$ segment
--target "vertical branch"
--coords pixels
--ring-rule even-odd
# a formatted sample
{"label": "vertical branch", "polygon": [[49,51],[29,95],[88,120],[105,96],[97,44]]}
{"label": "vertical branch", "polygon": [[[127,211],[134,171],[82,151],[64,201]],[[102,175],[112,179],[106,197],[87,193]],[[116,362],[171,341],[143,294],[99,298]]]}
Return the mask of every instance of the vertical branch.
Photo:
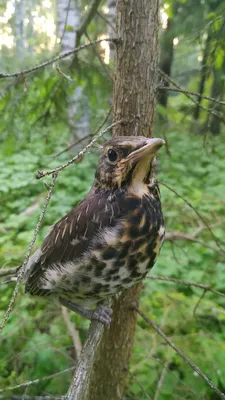
{"label": "vertical branch", "polygon": [[126,2],[119,0],[117,2],[117,35],[121,40],[116,49],[116,63],[114,93],[114,121],[124,118],[131,122],[126,126],[121,129],[117,127],[114,130],[115,136],[122,135],[141,135],[149,137],[153,136],[153,129],[155,106],[155,97],[154,88],[156,83],[156,79],[158,59],[158,10],[159,4],[158,0],[137,0],[130,2]]}
{"label": "vertical branch", "polygon": [[[156,84],[158,56],[158,0],[135,0],[131,1],[117,0],[117,35],[120,40],[116,47],[115,68],[114,99],[113,109],[114,113],[114,123],[124,117],[128,124],[114,127],[114,135],[143,135],[148,137],[153,135],[153,128],[155,105],[155,93],[154,88]],[[89,381],[89,385],[84,400],[103,400],[107,399],[120,400],[123,396],[126,384],[130,357],[134,339],[136,324],[136,313],[128,309],[131,302],[137,303],[141,288],[140,284],[133,287],[114,300],[112,322],[109,330],[104,330],[102,339],[97,350]]]}
{"label": "vertical branch", "polygon": [[207,63],[210,50],[211,34],[211,28],[209,28],[207,37],[203,53],[203,59],[202,59],[200,75],[199,90],[198,88],[199,95],[197,99],[197,103],[194,112],[194,119],[197,120],[199,119],[201,100],[202,102],[202,96],[204,92],[204,89],[207,76],[208,68],[208,67]]}
{"label": "vertical branch", "polygon": [[24,19],[25,17],[25,4],[24,0],[19,0],[15,2],[15,26],[16,38],[15,36],[16,42],[16,52],[19,60],[22,61],[24,56],[25,42]]}
{"label": "vertical branch", "polygon": [[24,273],[26,267],[38,234],[43,220],[50,200],[52,195],[53,190],[56,182],[57,177],[57,173],[53,173],[52,178],[52,182],[49,189],[48,194],[45,201],[44,206],[41,213],[39,218],[31,241],[26,255],[23,263],[17,275],[17,282],[11,298],[8,307],[3,316],[3,318],[1,322],[0,323],[0,332],[1,334],[5,326],[13,309],[19,290],[20,284],[22,280]]}
{"label": "vertical branch", "polygon": [[[173,29],[173,20],[174,19],[170,18],[168,20],[166,29],[162,32],[161,39],[160,43],[161,43],[160,61],[159,64],[160,70],[162,70],[166,75],[170,77],[171,76],[171,72],[173,59],[174,48],[173,47],[173,40],[174,36]],[[163,90],[159,92],[158,101],[162,106],[166,108],[167,107],[168,97],[168,92],[165,90]],[[161,77],[161,82],[163,86],[169,87],[169,82],[165,77]]]}
{"label": "vertical branch", "polygon": [[[214,98],[219,99],[223,97],[225,86],[224,73],[225,75],[225,55],[223,61],[221,68],[217,69],[214,65],[212,72],[213,70],[213,81],[211,89],[211,96]],[[212,114],[210,119],[210,130],[213,135],[218,135],[220,134],[221,122],[220,118],[214,114]],[[217,104],[214,105],[214,109],[216,112],[223,113],[221,105],[217,103]]]}
{"label": "vertical branch", "polygon": [[76,359],[78,359],[81,353],[82,347],[81,341],[79,335],[79,333],[76,328],[72,323],[70,320],[67,308],[66,308],[62,306],[61,308],[64,321],[67,327],[69,332],[72,339],[75,352]]}
{"label": "vertical branch", "polygon": [[[108,37],[114,37],[115,35],[115,26],[116,8],[116,0],[107,0],[108,10],[108,20],[107,29]],[[109,43],[110,49],[110,60],[114,62],[115,46],[113,43]]]}
{"label": "vertical branch", "polygon": [[[114,135],[141,135],[149,137],[153,135],[153,128],[155,105],[155,90],[157,75],[158,51],[158,20],[159,0],[135,0],[131,1],[117,0],[117,32],[119,39],[116,50],[116,60],[114,92]],[[134,339],[136,324],[136,311],[131,309],[130,305],[138,302],[142,284],[138,284],[115,298],[112,305],[113,311],[112,321],[109,330],[105,329],[101,324],[95,324],[95,330],[92,322],[90,333],[81,355],[72,383],[66,396],[67,400],[121,400],[125,390],[130,358]],[[118,120],[126,120],[126,125],[122,124],[118,127]]]}

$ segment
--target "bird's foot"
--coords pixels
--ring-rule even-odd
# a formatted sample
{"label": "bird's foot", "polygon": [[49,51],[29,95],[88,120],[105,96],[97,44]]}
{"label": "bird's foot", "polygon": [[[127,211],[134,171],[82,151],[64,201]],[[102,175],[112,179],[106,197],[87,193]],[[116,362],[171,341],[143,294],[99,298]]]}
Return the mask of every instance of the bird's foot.
{"label": "bird's foot", "polygon": [[111,322],[112,308],[102,305],[98,305],[95,310],[92,311],[91,321],[92,320],[96,320],[101,322],[109,328]]}
{"label": "bird's foot", "polygon": [[62,305],[75,312],[85,318],[91,320],[96,320],[101,322],[109,328],[111,320],[112,310],[111,308],[106,306],[102,305],[97,306],[95,310],[90,310],[86,309],[81,306],[66,299],[59,296],[59,300]]}

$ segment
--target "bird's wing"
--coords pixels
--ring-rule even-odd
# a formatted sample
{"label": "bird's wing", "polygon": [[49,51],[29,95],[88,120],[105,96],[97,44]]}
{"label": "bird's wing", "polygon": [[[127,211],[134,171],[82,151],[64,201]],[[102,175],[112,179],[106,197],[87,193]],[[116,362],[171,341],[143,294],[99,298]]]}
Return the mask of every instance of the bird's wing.
{"label": "bird's wing", "polygon": [[84,253],[88,251],[95,238],[103,228],[115,226],[122,213],[120,206],[121,202],[116,199],[113,200],[99,193],[90,194],[81,202],[67,215],[55,224],[53,228],[44,241],[41,247],[34,253],[29,262],[25,274],[26,285],[24,291],[32,293],[39,293],[39,280],[48,269],[55,265],[71,261],[75,261],[81,257]]}

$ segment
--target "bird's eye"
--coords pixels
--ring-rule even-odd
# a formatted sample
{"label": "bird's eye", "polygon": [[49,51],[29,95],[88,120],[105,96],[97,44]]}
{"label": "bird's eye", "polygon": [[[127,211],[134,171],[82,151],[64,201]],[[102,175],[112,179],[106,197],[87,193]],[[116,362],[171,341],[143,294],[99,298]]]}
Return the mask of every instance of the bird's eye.
{"label": "bird's eye", "polygon": [[117,152],[113,149],[109,149],[108,152],[108,158],[110,162],[115,162],[117,160],[118,156]]}

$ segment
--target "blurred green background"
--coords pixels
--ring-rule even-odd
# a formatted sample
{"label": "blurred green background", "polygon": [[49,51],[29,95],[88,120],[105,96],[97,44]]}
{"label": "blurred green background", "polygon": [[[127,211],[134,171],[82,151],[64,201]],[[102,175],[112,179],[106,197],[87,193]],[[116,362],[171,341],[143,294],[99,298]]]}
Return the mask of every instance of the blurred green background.
{"label": "blurred green background", "polygon": [[[112,95],[113,50],[105,43],[80,52],[79,56],[38,71],[24,78],[0,79],[0,267],[5,268],[18,266],[23,260],[47,194],[51,178],[35,180],[35,172],[53,168],[73,157],[87,141],[59,154],[71,144],[94,132],[103,121],[110,108]],[[176,191],[195,207],[203,220],[186,203],[173,192],[161,184],[161,192],[167,232],[179,232],[181,237],[188,235],[197,240],[166,240],[152,274],[206,284],[225,294],[225,263],[223,249],[225,249],[225,160],[224,105],[202,99],[202,109],[193,101],[182,93],[158,89],[158,94],[155,136],[166,138],[167,145],[159,154],[156,171],[158,179]],[[225,8],[223,0],[171,0],[160,3],[160,68],[183,88],[224,101],[225,75]],[[198,304],[203,291],[196,287],[146,278],[139,307],[153,319],[177,346],[206,373],[216,386],[225,392],[225,298],[208,291]],[[21,287],[14,310],[0,338],[0,389],[50,375],[73,366],[76,359],[74,345],[59,303],[24,295]],[[68,11],[68,1],[41,0],[24,1],[0,0],[0,72],[11,73],[34,65],[74,46],[77,30],[88,11],[89,1],[73,0]],[[147,399],[142,387],[153,400],[186,399],[217,399],[210,389],[174,351],[163,343],[162,339],[139,318],[125,399],[136,400]],[[41,243],[50,226],[79,202],[87,193],[92,183],[98,157],[98,148],[93,148],[80,162],[65,169],[60,173],[35,247]],[[71,380],[72,370],[52,379],[42,381],[26,389],[22,388],[1,394],[5,400],[17,396],[59,395],[65,393]],[[102,1],[87,30],[88,36],[83,35],[78,44],[87,43],[89,39],[101,38],[112,33],[114,18],[113,2]],[[76,328],[81,342],[85,340],[89,323],[70,311],[67,316]],[[0,316],[2,319],[12,294],[14,285],[0,284]],[[159,73],[159,86],[168,85]],[[214,237],[204,225],[203,219],[212,230]]]}

